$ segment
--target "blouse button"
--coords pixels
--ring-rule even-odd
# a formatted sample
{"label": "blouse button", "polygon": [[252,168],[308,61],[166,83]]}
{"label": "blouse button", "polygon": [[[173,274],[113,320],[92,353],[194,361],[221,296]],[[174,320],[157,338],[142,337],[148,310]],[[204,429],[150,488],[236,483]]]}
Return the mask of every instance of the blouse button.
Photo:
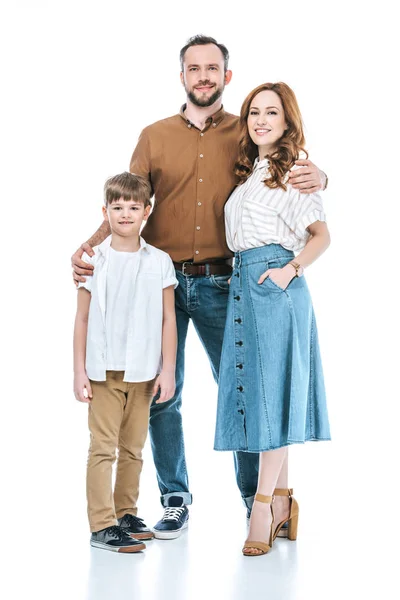
{"label": "blouse button", "polygon": [[204,133],[200,133],[200,136],[204,136]]}
{"label": "blouse button", "polygon": [[196,249],[195,254],[198,255],[199,253],[198,249],[197,251]]}

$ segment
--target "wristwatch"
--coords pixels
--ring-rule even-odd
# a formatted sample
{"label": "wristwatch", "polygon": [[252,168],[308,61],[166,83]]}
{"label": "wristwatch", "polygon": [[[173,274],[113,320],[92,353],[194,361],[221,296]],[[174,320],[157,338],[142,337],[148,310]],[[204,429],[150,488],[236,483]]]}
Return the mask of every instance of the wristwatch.
{"label": "wristwatch", "polygon": [[300,277],[303,275],[304,269],[300,264],[294,261],[292,261],[288,264],[290,264],[294,267],[295,271],[295,277]]}

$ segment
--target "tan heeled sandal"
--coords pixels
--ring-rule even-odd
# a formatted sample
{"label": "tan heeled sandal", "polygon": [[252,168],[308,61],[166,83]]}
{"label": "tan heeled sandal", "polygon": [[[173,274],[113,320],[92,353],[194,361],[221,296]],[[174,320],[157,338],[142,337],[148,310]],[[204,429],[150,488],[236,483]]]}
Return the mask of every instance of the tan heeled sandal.
{"label": "tan heeled sandal", "polygon": [[[287,537],[289,540],[294,541],[297,539],[298,519],[299,513],[299,506],[297,501],[293,496],[293,489],[285,489],[277,488],[273,491],[274,496],[289,496],[290,508],[289,517],[276,525],[274,530],[273,541],[278,537]],[[289,527],[282,529],[286,522]]]}
{"label": "tan heeled sandal", "polygon": [[[274,515],[272,505],[273,500],[273,496],[267,496],[260,494],[255,494],[255,501],[257,501],[269,504],[271,509],[272,519],[270,534],[269,543],[262,542],[258,541],[254,541],[246,540],[242,552],[245,556],[258,556],[266,554],[270,550],[272,546],[273,541],[274,521]],[[247,551],[251,549],[255,549],[259,551],[257,554]]]}

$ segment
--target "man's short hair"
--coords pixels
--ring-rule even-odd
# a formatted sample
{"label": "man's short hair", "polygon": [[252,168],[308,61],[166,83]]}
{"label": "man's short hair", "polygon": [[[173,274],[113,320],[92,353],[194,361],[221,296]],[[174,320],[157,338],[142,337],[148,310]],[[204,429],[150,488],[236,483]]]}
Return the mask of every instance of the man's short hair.
{"label": "man's short hair", "polygon": [[184,68],[184,57],[186,52],[190,47],[200,45],[214,44],[219,48],[222,53],[224,60],[224,71],[226,72],[228,68],[229,54],[228,49],[224,45],[219,43],[212,37],[207,36],[200,34],[201,35],[196,35],[190,38],[180,52],[180,58],[181,72]]}
{"label": "man's short hair", "polygon": [[134,201],[143,203],[144,207],[150,206],[151,204],[150,200],[152,193],[150,184],[146,178],[129,172],[124,172],[124,173],[113,176],[106,181],[104,188],[104,198],[105,206],[107,206],[113,202],[117,201],[121,198],[126,201]]}

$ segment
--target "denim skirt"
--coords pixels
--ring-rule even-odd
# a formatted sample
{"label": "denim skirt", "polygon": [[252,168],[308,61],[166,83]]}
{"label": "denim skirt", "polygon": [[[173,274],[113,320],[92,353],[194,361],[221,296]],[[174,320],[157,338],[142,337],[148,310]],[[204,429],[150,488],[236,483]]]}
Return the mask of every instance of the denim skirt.
{"label": "denim skirt", "polygon": [[227,316],[220,367],[218,402],[214,450],[261,452],[311,440],[330,440],[330,432],[323,376],[315,317],[308,288],[304,277],[294,278],[284,291],[268,277],[261,285],[256,282],[267,269],[284,267],[295,255],[278,244],[271,244],[237,253],[230,285]]}

